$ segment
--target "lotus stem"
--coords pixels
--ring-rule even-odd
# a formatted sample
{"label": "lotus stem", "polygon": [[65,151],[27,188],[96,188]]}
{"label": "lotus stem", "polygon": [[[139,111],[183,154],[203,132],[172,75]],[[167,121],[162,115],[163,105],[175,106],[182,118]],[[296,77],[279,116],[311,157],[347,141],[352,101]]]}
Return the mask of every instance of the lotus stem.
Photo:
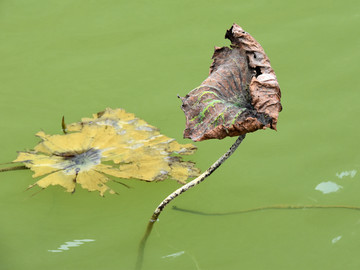
{"label": "lotus stem", "polygon": [[150,220],[150,222],[154,223],[158,218],[158,217],[165,207],[167,205],[174,199],[178,196],[184,192],[197,185],[203,181],[209,176],[229,158],[235,151],[241,143],[245,137],[245,135],[243,135],[238,137],[238,138],[235,142],[225,154],[221,157],[210,167],[202,174],[198,177],[190,182],[181,187],[172,193],[162,201],[159,205],[155,210]]}
{"label": "lotus stem", "polygon": [[155,210],[148,224],[144,235],[141,241],[139,246],[138,257],[136,266],[135,270],[140,270],[142,266],[143,258],[146,242],[152,230],[154,224],[158,219],[159,216],[165,207],[173,200],[181,194],[193,187],[197,185],[203,181],[209,176],[227,160],[235,151],[241,143],[245,137],[245,135],[240,135],[237,139],[227,152],[222,156],[211,166],[202,174],[195,179],[176,190],[164,199]]}
{"label": "lotus stem", "polygon": [[23,170],[30,169],[25,166],[20,165],[20,166],[9,167],[5,168],[1,168],[0,171],[1,172],[11,171],[18,170]]}
{"label": "lotus stem", "polygon": [[241,214],[266,210],[280,210],[303,209],[342,209],[355,210],[360,211],[360,207],[358,206],[346,205],[272,205],[268,206],[265,206],[246,209],[242,210],[227,212],[206,212],[188,209],[180,208],[176,206],[173,206],[173,210],[181,211],[184,212],[192,214],[207,216],[223,216]]}

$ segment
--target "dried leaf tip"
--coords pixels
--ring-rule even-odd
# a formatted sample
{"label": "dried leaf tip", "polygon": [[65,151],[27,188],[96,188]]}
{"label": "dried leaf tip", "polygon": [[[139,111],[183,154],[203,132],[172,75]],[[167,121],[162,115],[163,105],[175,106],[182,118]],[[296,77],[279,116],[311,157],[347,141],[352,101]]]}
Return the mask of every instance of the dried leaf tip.
{"label": "dried leaf tip", "polygon": [[186,127],[183,137],[198,141],[217,138],[222,139],[228,136],[238,136],[261,129],[269,128],[276,129],[278,115],[282,108],[280,102],[281,93],[277,79],[269,60],[262,47],[252,36],[235,23],[226,32],[225,38],[231,41],[231,47],[216,47],[212,58],[213,60],[208,78],[204,80],[200,86],[192,90],[189,94],[182,98],[182,108],[186,117]]}

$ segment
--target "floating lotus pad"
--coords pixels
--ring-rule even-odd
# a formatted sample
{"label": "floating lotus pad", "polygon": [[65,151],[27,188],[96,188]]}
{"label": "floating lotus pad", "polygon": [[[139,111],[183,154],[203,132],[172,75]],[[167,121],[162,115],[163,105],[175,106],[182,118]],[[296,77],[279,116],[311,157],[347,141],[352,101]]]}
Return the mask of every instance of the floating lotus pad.
{"label": "floating lotus pad", "polygon": [[196,168],[194,163],[187,161],[183,161],[179,155],[188,155],[194,153],[197,148],[191,144],[181,145],[174,140],[161,134],[156,128],[137,118],[133,114],[127,113],[122,109],[107,109],[103,112],[94,115],[94,118],[87,118],[80,122],[71,124],[65,129],[70,133],[59,135],[49,135],[41,131],[36,134],[42,141],[35,147],[34,151],[20,152],[15,162],[21,162],[27,167],[34,171],[33,177],[44,176],[29,188],[37,185],[43,188],[53,185],[59,185],[63,187],[69,192],[74,192],[77,183],[90,191],[99,191],[102,196],[107,191],[115,193],[106,183],[110,180],[109,176],[121,178],[134,178],[147,181],[157,181],[171,178],[184,185],[186,179],[199,175],[200,170]]}

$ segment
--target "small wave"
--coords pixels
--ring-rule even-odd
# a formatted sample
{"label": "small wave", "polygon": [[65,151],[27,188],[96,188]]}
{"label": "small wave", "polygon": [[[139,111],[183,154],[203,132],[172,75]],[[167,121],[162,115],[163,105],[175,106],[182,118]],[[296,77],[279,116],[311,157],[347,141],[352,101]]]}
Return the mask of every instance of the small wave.
{"label": "small wave", "polygon": [[87,242],[92,242],[96,240],[92,239],[82,239],[80,240],[75,240],[67,242],[64,243],[66,244],[63,244],[58,248],[54,250],[47,250],[50,252],[62,252],[66,250],[69,250],[70,247],[77,247],[81,245],[82,245]]}

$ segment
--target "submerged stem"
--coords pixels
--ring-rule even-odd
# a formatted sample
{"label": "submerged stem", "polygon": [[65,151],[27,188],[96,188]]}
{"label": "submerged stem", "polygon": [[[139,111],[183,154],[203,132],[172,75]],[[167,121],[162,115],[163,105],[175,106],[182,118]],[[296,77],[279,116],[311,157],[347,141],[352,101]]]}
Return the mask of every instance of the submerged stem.
{"label": "submerged stem", "polygon": [[184,192],[193,187],[197,185],[203,181],[209,176],[234,153],[245,137],[245,135],[240,135],[237,139],[227,152],[222,156],[210,167],[202,174],[195,179],[176,190],[164,199],[155,210],[148,224],[144,235],[140,243],[138,252],[138,256],[136,266],[136,270],[140,270],[142,266],[143,258],[146,242],[152,230],[154,224],[163,210],[171,201]]}
{"label": "submerged stem", "polygon": [[188,209],[180,208],[176,206],[173,206],[173,210],[181,211],[187,213],[200,215],[207,216],[223,216],[241,214],[265,210],[277,210],[281,209],[285,210],[294,209],[342,209],[355,210],[360,211],[360,207],[358,206],[346,205],[269,205],[271,206],[267,206],[251,208],[242,210],[227,212],[206,212]]}
{"label": "submerged stem", "polygon": [[23,170],[30,169],[25,166],[21,165],[19,166],[9,167],[0,169],[0,172],[3,172],[17,170]]}

